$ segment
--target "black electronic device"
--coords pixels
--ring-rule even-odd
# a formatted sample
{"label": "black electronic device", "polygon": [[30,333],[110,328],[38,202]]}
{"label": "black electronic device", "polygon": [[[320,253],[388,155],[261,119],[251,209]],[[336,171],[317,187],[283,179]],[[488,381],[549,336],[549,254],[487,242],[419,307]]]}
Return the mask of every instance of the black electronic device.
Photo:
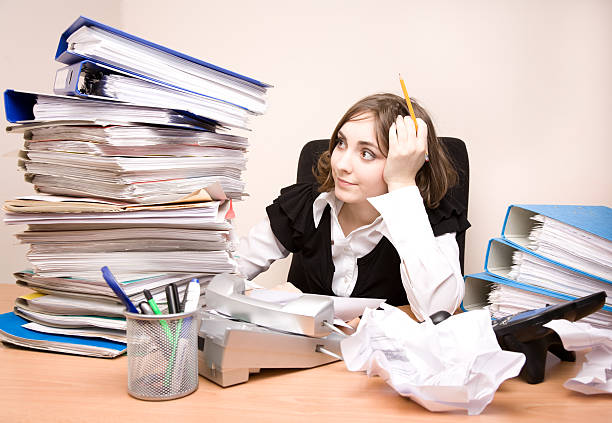
{"label": "black electronic device", "polygon": [[522,353],[526,355],[526,361],[520,375],[530,384],[537,384],[544,380],[546,357],[548,350],[563,361],[575,361],[575,353],[564,348],[559,335],[553,330],[542,326],[554,319],[563,319],[574,322],[602,308],[606,298],[606,293],[602,291],[575,300],[560,304],[552,305],[542,308],[523,312],[493,321],[493,328],[499,344],[502,349]]}

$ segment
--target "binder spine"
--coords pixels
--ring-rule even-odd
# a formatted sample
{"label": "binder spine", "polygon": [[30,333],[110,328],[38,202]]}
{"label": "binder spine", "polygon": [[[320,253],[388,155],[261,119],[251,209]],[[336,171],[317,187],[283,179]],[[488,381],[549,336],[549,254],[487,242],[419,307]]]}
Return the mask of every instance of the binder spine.
{"label": "binder spine", "polygon": [[[490,259],[490,253],[495,250],[492,246],[493,243],[499,243],[521,251],[537,258],[545,261],[557,267],[565,269],[578,274],[584,276],[612,285],[612,281],[603,278],[583,271],[570,266],[568,266],[536,253],[526,248],[507,239],[501,238],[492,238],[489,242],[486,255],[485,264],[485,271],[492,273],[489,268],[488,264]],[[507,267],[512,266],[513,262],[508,262]]]}
{"label": "binder spine", "polygon": [[9,122],[14,123],[22,121],[34,120],[33,108],[37,100],[37,95],[32,93],[20,92],[9,89],[4,91],[5,112],[6,118]]}
{"label": "binder spine", "polygon": [[69,64],[73,64],[86,58],[68,51],[68,44],[67,40],[71,34],[81,27],[84,26],[96,27],[135,42],[164,52],[194,63],[255,85],[264,88],[268,88],[272,86],[254,79],[228,70],[168,48],[132,35],[117,29],[82,16],[80,16],[61,36],[56,53],[55,60],[62,63]]}
{"label": "binder spine", "polygon": [[[466,286],[466,292],[470,287],[473,280],[485,281],[486,283],[493,284],[499,284],[542,295],[565,301],[571,301],[577,299],[577,297],[555,291],[549,290],[535,286],[522,283],[506,278],[495,275],[485,271],[479,273],[466,275],[464,279]],[[464,311],[470,311],[470,304],[466,304],[462,301],[460,308]],[[612,313],[612,306],[604,304],[602,310]]]}

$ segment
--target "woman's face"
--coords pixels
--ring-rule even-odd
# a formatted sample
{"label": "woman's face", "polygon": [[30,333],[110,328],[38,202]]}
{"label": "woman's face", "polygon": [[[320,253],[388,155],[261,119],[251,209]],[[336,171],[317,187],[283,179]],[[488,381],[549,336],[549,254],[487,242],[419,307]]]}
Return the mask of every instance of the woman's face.
{"label": "woman's face", "polygon": [[360,115],[345,123],[338,132],[338,141],[331,155],[331,166],[332,174],[335,184],[335,194],[338,199],[348,204],[356,204],[365,202],[367,198],[381,195],[388,192],[387,185],[384,180],[383,175],[386,159],[380,150],[377,143],[374,118],[370,115]]}

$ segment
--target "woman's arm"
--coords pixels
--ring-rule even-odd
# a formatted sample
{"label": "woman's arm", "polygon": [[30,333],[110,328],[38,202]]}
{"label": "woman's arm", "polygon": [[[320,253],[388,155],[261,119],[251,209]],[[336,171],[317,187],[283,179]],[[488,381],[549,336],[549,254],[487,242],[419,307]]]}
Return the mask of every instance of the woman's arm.
{"label": "woman's arm", "polygon": [[383,176],[388,186],[389,193],[368,200],[380,212],[388,232],[388,237],[398,252],[402,261],[400,270],[403,284],[412,310],[417,318],[421,319],[443,309],[453,314],[463,297],[464,285],[460,270],[458,247],[453,234],[445,234],[438,237],[434,236],[419,190],[415,182],[416,174],[426,161],[428,127],[423,120],[417,119],[418,131],[410,117],[398,117],[389,129],[389,150]]}
{"label": "woman's arm", "polygon": [[238,266],[238,271],[249,280],[251,280],[261,273],[267,270],[274,261],[280,259],[287,257],[289,253],[276,238],[272,231],[268,217],[265,218],[250,230],[248,236],[241,238],[239,246],[236,255]]}
{"label": "woman's arm", "polygon": [[459,262],[459,252],[454,232],[435,237],[431,228],[420,193],[416,186],[408,186],[380,196],[369,199],[370,203],[381,213],[385,227],[385,235],[393,244],[401,258],[400,271],[404,287],[413,312],[419,320],[437,311],[444,310],[453,313],[461,302],[464,292],[464,285]]}

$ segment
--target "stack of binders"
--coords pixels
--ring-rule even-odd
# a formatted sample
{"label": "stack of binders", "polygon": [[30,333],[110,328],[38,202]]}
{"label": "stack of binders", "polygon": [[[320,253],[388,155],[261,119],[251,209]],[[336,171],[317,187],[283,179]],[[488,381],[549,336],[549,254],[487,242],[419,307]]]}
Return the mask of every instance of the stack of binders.
{"label": "stack of binders", "polygon": [[[114,356],[125,350],[125,321],[122,307],[104,280],[99,268],[108,265],[133,303],[144,302],[143,289],[149,289],[160,306],[165,308],[164,286],[175,282],[181,296],[191,278],[199,278],[202,289],[215,274],[235,272],[232,236],[233,201],[246,196],[242,175],[246,162],[248,118],[265,112],[266,84],[147,41],[81,16],[61,36],[55,59],[67,65],[57,71],[53,95],[10,90],[4,91],[6,119],[15,124],[6,130],[23,134],[25,140],[19,163],[38,194],[4,202],[6,224],[27,224],[29,229],[16,235],[19,240],[31,246],[27,256],[34,269],[15,273],[18,284],[34,289],[35,293],[17,299],[14,313],[30,323],[6,315],[0,322],[0,338],[4,341],[37,348],[91,355]],[[99,342],[101,338],[118,343],[116,349],[93,352],[82,347],[83,339]]]}
{"label": "stack of binders", "polygon": [[492,238],[489,242],[486,254],[484,272],[465,276],[466,288],[462,308],[466,310],[487,307],[495,319],[524,311],[579,298],[596,292],[605,291],[608,297],[602,310],[582,319],[595,326],[606,328],[612,327],[612,208],[601,206],[544,205],[511,205],[508,209],[502,230],[501,238]]}

